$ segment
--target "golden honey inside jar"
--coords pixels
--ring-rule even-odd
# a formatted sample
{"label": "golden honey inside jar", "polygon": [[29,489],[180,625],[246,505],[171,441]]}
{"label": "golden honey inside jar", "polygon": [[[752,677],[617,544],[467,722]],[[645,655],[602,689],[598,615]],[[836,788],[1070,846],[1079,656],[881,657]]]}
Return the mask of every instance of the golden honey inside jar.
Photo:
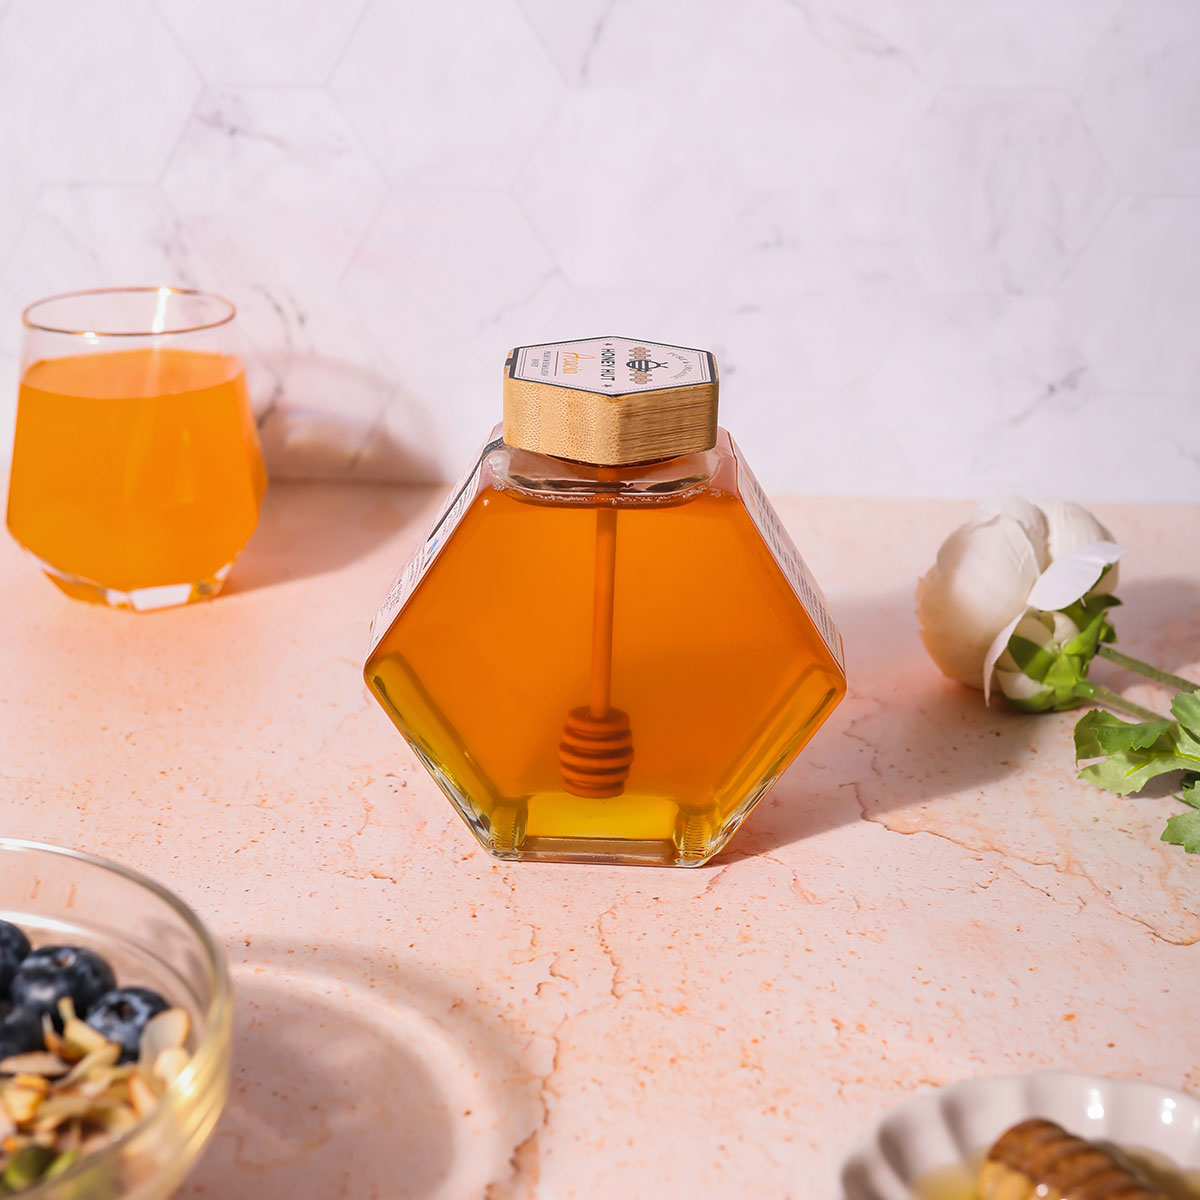
{"label": "golden honey inside jar", "polygon": [[846,689],[841,640],[812,578],[733,440],[717,424],[716,363],[709,352],[617,337],[516,348],[504,363],[504,418],[389,591],[376,617],[364,675],[370,689],[487,850],[501,858],[699,866],[717,853],[841,699]]}

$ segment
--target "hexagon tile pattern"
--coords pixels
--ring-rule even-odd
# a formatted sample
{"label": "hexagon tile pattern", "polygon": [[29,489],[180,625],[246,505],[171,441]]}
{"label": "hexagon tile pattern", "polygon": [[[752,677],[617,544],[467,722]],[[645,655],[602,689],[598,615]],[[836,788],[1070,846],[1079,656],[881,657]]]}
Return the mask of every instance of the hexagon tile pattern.
{"label": "hexagon tile pattern", "polygon": [[58,1],[14,0],[0,27],[0,113],[19,142],[39,182],[154,183],[201,87],[200,80],[148,0],[112,0],[102,5]]}
{"label": "hexagon tile pattern", "polygon": [[1051,93],[1025,95],[981,89],[953,89],[944,94],[926,117],[906,163],[918,260],[931,285],[950,290],[1044,292],[1053,288],[1112,204],[1115,191],[1101,158],[1068,97]]}
{"label": "hexagon tile pattern", "polygon": [[[9,454],[21,306],[52,290],[156,281],[221,289],[239,304],[268,459],[275,474],[449,481],[500,411],[497,367],[509,345],[617,330],[715,349],[722,364],[722,420],[748,447],[771,490],[972,495],[991,490],[1056,491],[1086,499],[1193,500],[1200,496],[1200,462],[1174,442],[1200,442],[1196,204],[1200,201],[1200,6],[1180,0],[906,0],[694,1],[684,22],[674,0],[595,0],[299,1],[289,6],[194,0],[0,0],[0,294],[8,327],[0,336],[0,462]],[[1082,418],[1138,406],[1148,462],[1159,449],[1170,472],[1095,471],[1112,457],[1106,422]],[[1067,458],[1044,449],[1069,439]],[[814,437],[837,449],[807,453]]]}

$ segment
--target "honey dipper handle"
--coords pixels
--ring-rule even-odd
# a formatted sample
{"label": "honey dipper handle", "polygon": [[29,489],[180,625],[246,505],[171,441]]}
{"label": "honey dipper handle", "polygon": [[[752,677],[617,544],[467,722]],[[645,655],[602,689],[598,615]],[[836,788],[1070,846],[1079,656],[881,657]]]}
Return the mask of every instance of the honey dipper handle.
{"label": "honey dipper handle", "polygon": [[592,717],[601,718],[607,715],[611,706],[611,690],[616,538],[616,508],[606,506],[597,509],[593,617],[593,638],[589,711]]}

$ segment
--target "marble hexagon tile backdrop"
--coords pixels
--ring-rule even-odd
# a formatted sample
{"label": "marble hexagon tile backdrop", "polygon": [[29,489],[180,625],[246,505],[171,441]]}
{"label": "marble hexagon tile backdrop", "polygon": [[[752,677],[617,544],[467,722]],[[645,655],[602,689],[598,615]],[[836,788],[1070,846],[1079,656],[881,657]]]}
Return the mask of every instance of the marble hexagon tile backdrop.
{"label": "marble hexagon tile backdrop", "polygon": [[22,304],[56,289],[165,281],[219,289],[240,305],[266,452],[276,474],[427,481],[453,478],[499,411],[500,360],[509,345],[622,330],[715,349],[723,369],[725,417],[774,491],[973,495],[1007,489],[1099,499],[1200,499],[1200,6],[1192,0],[724,0],[292,0],[0,0],[0,460],[8,457]]}

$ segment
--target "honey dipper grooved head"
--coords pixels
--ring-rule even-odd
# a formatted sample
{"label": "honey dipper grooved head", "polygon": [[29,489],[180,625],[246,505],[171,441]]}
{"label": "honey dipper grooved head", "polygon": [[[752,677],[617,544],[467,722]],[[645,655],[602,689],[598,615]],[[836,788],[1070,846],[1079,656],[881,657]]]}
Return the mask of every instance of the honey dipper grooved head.
{"label": "honey dipper grooved head", "polygon": [[632,734],[628,715],[621,710],[611,709],[602,717],[594,717],[586,706],[570,710],[559,748],[559,757],[564,785],[567,791],[580,797],[601,798],[617,796],[623,792],[633,758]]}

